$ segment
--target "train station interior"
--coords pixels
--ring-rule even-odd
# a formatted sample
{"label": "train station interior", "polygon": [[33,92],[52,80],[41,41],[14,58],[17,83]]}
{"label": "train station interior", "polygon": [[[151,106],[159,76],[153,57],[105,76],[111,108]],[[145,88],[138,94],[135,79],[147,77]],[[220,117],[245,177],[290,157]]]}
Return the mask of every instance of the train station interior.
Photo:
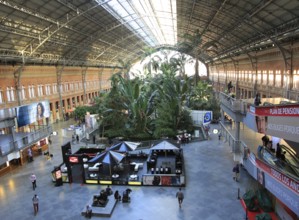
{"label": "train station interior", "polygon": [[[171,0],[54,0],[50,1],[28,0],[0,0],[0,215],[3,220],[32,219],[86,219],[86,205],[92,205],[109,185],[113,192],[118,191],[123,198],[125,194],[130,199],[117,200],[111,194],[103,207],[93,206],[92,218],[105,219],[133,219],[140,220],[161,219],[185,220],[260,219],[299,220],[299,1],[289,0],[245,0],[241,1]],[[202,120],[193,119],[193,131],[179,131],[171,138],[161,132],[158,139],[140,141],[105,138],[104,119],[96,114],[86,113],[84,123],[75,116],[76,108],[97,106],[101,97],[117,93],[126,95],[113,99],[115,106],[123,104],[114,119],[121,115],[127,115],[139,122],[137,130],[150,121],[156,122],[144,130],[156,137],[157,133],[152,132],[161,122],[153,120],[164,114],[164,119],[175,114],[177,109],[203,112]],[[188,96],[180,95],[187,88],[196,88],[204,93],[211,90],[219,115],[199,104]],[[167,106],[167,112],[152,110],[167,98],[176,104]],[[34,214],[32,198],[36,193],[39,198],[39,212]],[[180,188],[185,196],[180,208],[176,195]],[[36,174],[37,187],[33,190],[30,175]],[[151,95],[145,96],[149,83],[151,89],[155,88]],[[123,130],[131,130],[130,123],[125,124]],[[234,176],[237,164],[241,176]],[[119,86],[128,81],[132,88]],[[204,102],[210,98],[205,95],[200,100]],[[189,109],[191,104],[201,109]],[[139,107],[142,111],[135,111]]]}

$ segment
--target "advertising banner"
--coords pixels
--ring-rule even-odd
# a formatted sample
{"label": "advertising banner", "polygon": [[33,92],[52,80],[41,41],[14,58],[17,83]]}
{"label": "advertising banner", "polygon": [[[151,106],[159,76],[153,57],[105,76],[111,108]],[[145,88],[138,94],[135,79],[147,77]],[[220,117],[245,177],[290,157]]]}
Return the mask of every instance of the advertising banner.
{"label": "advertising banner", "polygon": [[156,175],[143,175],[143,185],[147,185],[156,186],[160,185],[165,186],[179,186],[181,185],[180,176],[174,176]]}
{"label": "advertising banner", "polygon": [[16,108],[17,118],[18,127],[20,127],[31,124],[37,122],[38,122],[38,125],[46,125],[50,116],[50,109],[49,102],[47,101],[40,101],[42,102],[34,103],[27,105],[21,106]]}
{"label": "advertising banner", "polygon": [[286,205],[294,212],[298,215],[299,213],[299,182],[285,175],[281,172],[275,169],[274,169],[261,161],[257,159],[256,158],[257,170],[257,180],[263,185],[273,194],[281,201]]}
{"label": "advertising banner", "polygon": [[266,119],[265,121],[266,125],[266,133],[272,136],[279,137],[288,140],[296,142],[298,142],[299,128],[299,117],[268,117],[267,121]]}
{"label": "advertising banner", "polygon": [[294,117],[272,116],[258,116],[251,113],[247,113],[245,118],[243,119],[243,123],[248,127],[254,131],[272,136],[277,137],[296,142],[298,142],[299,128],[299,117]]}
{"label": "advertising banner", "polygon": [[277,106],[278,105],[272,106],[268,106],[258,107],[256,108],[252,106],[250,108],[250,112],[251,112],[259,116],[281,116],[294,117],[298,117],[299,115],[299,105],[297,104],[292,105],[288,104],[289,105],[285,105]]}

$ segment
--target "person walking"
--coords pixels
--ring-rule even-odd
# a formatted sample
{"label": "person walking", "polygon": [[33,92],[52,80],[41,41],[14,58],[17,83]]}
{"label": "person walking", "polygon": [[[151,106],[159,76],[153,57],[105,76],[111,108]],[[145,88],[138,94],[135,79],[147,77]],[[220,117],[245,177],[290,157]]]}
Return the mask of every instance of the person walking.
{"label": "person walking", "polygon": [[237,182],[239,182],[240,170],[238,162],[234,167],[233,169],[234,175],[233,179]]}
{"label": "person walking", "polygon": [[181,192],[181,188],[179,188],[179,190],[176,194],[176,198],[178,198],[179,207],[181,208],[184,197],[184,195],[182,191]]}
{"label": "person walking", "polygon": [[35,194],[32,199],[34,211],[34,215],[36,215],[39,209],[39,197]]}
{"label": "person walking", "polygon": [[33,190],[35,190],[36,186],[37,188],[36,181],[36,176],[33,172],[30,177],[30,179],[32,183]]}
{"label": "person walking", "polygon": [[76,138],[78,144],[79,142],[79,135],[77,133]]}

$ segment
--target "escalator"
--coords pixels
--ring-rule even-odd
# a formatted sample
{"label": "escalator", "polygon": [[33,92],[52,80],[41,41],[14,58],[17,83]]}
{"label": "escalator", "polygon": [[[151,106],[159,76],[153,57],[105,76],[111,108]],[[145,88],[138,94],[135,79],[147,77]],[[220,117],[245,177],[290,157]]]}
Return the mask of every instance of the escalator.
{"label": "escalator", "polygon": [[284,145],[280,145],[283,151],[284,153],[285,151],[285,160],[284,162],[289,165],[291,169],[295,172],[298,177],[299,177],[299,158],[297,156],[296,152],[292,149]]}
{"label": "escalator", "polygon": [[299,178],[299,162],[295,158],[297,157],[290,153],[290,149],[283,145],[281,145],[282,149],[286,152],[285,155],[285,160],[278,159],[275,154],[268,149],[268,148],[261,146],[259,146],[257,150],[258,150],[257,154],[260,160],[264,161],[265,162],[271,166],[273,166],[277,168],[281,171],[295,177],[295,178]]}

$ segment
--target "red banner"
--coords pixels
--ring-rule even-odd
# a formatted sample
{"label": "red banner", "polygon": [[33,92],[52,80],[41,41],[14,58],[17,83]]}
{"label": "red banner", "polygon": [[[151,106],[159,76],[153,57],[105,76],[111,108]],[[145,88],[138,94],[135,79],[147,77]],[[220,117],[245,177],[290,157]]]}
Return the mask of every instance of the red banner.
{"label": "red banner", "polygon": [[256,159],[257,166],[265,172],[270,175],[274,178],[276,179],[286,186],[294,191],[298,194],[299,194],[299,182],[295,180],[272,168],[264,163],[258,159]]}
{"label": "red banner", "polygon": [[261,116],[290,116],[294,117],[299,116],[299,105],[297,104],[288,105],[282,106],[281,105],[277,106],[268,106],[252,107],[251,106],[250,111],[256,115]]}

